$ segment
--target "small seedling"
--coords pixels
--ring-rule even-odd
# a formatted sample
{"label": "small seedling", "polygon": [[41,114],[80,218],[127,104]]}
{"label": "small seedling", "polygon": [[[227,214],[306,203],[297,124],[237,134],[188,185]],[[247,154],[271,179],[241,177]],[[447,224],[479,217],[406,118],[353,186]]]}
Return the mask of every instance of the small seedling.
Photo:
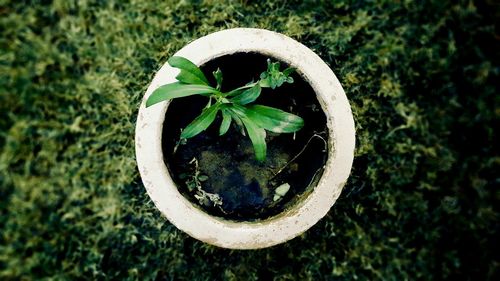
{"label": "small seedling", "polygon": [[171,66],[180,69],[180,73],[176,76],[177,82],[161,86],[154,91],[145,103],[147,107],[163,101],[195,95],[201,95],[208,98],[208,103],[199,116],[194,119],[181,133],[180,139],[190,139],[208,128],[214,121],[218,113],[221,112],[222,120],[219,130],[219,136],[224,135],[228,130],[232,121],[238,126],[243,135],[247,134],[252,142],[257,161],[264,161],[266,157],[266,130],[276,133],[293,133],[303,128],[304,122],[302,118],[293,114],[268,106],[253,104],[260,95],[262,88],[269,88],[274,89],[286,83],[293,83],[293,79],[290,75],[296,69],[290,68],[280,71],[280,63],[267,60],[267,70],[260,74],[260,79],[227,92],[221,92],[223,77],[221,70],[217,69],[213,74],[217,85],[214,87],[210,86],[207,78],[197,66],[186,58],[175,56],[167,61]]}
{"label": "small seedling", "polygon": [[180,178],[185,180],[186,185],[190,192],[195,192],[194,197],[198,200],[201,205],[208,206],[213,205],[214,207],[217,206],[223,211],[221,207],[223,203],[222,199],[219,195],[214,193],[210,193],[204,190],[203,191],[202,183],[208,180],[208,176],[201,174],[199,168],[197,159],[193,158],[188,164],[194,164],[194,173],[191,175],[183,173],[184,174],[180,174]]}

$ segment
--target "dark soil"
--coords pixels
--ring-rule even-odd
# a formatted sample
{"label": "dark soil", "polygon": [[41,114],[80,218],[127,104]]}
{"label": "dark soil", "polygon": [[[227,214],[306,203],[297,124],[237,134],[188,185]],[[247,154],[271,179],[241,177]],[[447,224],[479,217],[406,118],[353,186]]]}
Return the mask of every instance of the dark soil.
{"label": "dark soil", "polygon": [[[190,200],[197,203],[210,214],[236,220],[247,220],[264,219],[277,214],[296,202],[301,195],[309,191],[308,186],[322,174],[322,169],[326,161],[326,145],[320,137],[313,137],[316,133],[327,140],[326,118],[310,85],[294,72],[294,83],[284,85],[274,90],[264,89],[256,103],[275,107],[300,116],[305,120],[305,126],[295,134],[274,134],[268,131],[266,140],[268,148],[267,158],[264,163],[258,163],[255,159],[253,148],[249,138],[242,135],[234,122],[226,135],[219,137],[218,132],[221,119],[219,115],[216,120],[207,130],[174,149],[179,139],[180,131],[199,114],[208,101],[206,97],[196,96],[173,100],[168,109],[166,115],[163,134],[163,148],[165,161],[180,191]],[[227,91],[257,79],[267,66],[267,56],[253,53],[240,53],[216,58],[201,67],[214,86],[212,73],[218,67],[222,70],[224,78],[222,90]],[[189,189],[187,184],[196,173],[196,169],[203,180],[201,184],[204,191],[220,195],[223,205],[216,206],[212,203],[199,204],[199,200],[194,197],[196,190]],[[273,201],[275,188],[287,182],[291,188],[281,200]],[[300,151],[304,151],[294,161],[290,162]],[[285,165],[283,171],[276,174]]]}

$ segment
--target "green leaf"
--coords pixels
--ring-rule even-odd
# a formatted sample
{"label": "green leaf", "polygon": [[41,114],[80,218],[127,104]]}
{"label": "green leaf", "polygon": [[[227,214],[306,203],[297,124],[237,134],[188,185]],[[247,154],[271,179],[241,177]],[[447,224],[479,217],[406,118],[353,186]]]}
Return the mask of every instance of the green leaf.
{"label": "green leaf", "polygon": [[219,133],[220,136],[224,135],[228,130],[230,126],[231,122],[231,118],[232,119],[230,114],[225,108],[224,110],[223,108],[222,113],[223,120],[222,120],[220,128]]}
{"label": "green leaf", "polygon": [[280,63],[278,62],[273,62],[269,59],[267,59],[267,64],[268,68],[267,70],[269,74],[279,71],[280,65]]}
{"label": "green leaf", "polygon": [[200,175],[199,174],[198,179],[200,182],[204,182],[208,180],[210,178],[206,175]]}
{"label": "green leaf", "polygon": [[176,77],[177,80],[181,82],[186,84],[203,85],[208,85],[208,83],[207,83],[199,78],[199,77],[190,72],[184,71],[186,70],[181,70],[179,74]]}
{"label": "green leaf", "polygon": [[257,84],[251,88],[244,91],[240,94],[230,99],[231,102],[241,104],[239,105],[244,105],[252,102],[256,100],[259,96],[261,92],[261,88],[259,84]]}
{"label": "green leaf", "polygon": [[270,87],[274,89],[281,86],[285,82],[289,83],[293,83],[293,78],[288,76],[296,69],[291,67],[285,69],[282,73],[280,70],[280,62],[271,62],[268,58],[267,62],[268,66],[267,65],[267,70],[260,75],[261,81],[260,79],[259,83],[261,87]]}
{"label": "green leaf", "polygon": [[243,124],[238,114],[233,111],[233,107],[228,107],[227,114],[228,112],[239,128],[242,135],[245,136],[245,133]]}
{"label": "green leaf", "polygon": [[264,79],[262,79],[259,81],[259,85],[263,88],[267,88],[271,87],[270,80],[269,82],[269,77],[268,77]]}
{"label": "green leaf", "polygon": [[209,85],[208,80],[198,66],[197,66],[186,58],[178,56],[172,56],[168,61],[169,65],[181,69],[181,73],[176,77],[181,82],[189,84],[198,84]]}
{"label": "green leaf", "polygon": [[210,124],[214,121],[217,113],[219,109],[219,104],[215,104],[212,106],[204,109],[200,115],[196,118],[183,130],[181,134],[181,138],[187,139],[195,136],[208,128]]}
{"label": "green leaf", "polygon": [[254,82],[250,82],[245,85],[232,90],[224,95],[227,97],[235,96],[240,94],[244,91],[251,88],[260,83],[260,81]]}
{"label": "green leaf", "polygon": [[270,84],[272,89],[274,89],[281,86],[286,80],[287,78],[285,76],[281,75],[277,75],[276,77],[270,77]]}
{"label": "green leaf", "polygon": [[246,116],[256,123],[260,127],[264,128],[267,130],[277,133],[290,133],[295,132],[301,129],[304,125],[304,120],[300,117],[296,115],[274,108],[266,106],[260,105],[252,105],[247,107],[245,111]]}
{"label": "green leaf", "polygon": [[217,90],[220,90],[222,85],[223,77],[222,72],[218,67],[217,70],[213,72],[213,75],[216,80],[217,86],[216,85]]}
{"label": "green leaf", "polygon": [[163,101],[172,99],[176,98],[185,97],[198,94],[208,96],[212,93],[218,93],[220,92],[210,86],[202,85],[193,85],[176,82],[170,84],[164,85],[156,89],[151,95],[146,102],[146,107],[150,106]]}
{"label": "green leaf", "polygon": [[265,138],[266,138],[266,133],[264,129],[260,127],[251,120],[242,116],[241,120],[245,127],[249,137],[253,145],[254,150],[256,158],[259,162],[264,161],[266,157],[267,149]]}
{"label": "green leaf", "polygon": [[289,75],[293,73],[296,69],[292,67],[287,67],[289,68],[286,68],[283,72],[284,75],[288,77]]}

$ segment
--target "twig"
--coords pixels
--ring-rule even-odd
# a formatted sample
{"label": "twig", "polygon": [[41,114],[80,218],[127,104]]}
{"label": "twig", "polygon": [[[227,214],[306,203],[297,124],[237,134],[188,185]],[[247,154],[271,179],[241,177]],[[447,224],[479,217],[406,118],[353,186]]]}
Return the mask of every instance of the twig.
{"label": "twig", "polygon": [[270,180],[274,179],[277,175],[281,173],[288,165],[296,160],[305,150],[312,140],[313,138],[317,137],[321,139],[324,143],[325,144],[325,148],[327,147],[327,143],[325,139],[320,135],[319,134],[315,134],[310,137],[310,138],[300,152],[297,154],[274,174],[274,175]]}

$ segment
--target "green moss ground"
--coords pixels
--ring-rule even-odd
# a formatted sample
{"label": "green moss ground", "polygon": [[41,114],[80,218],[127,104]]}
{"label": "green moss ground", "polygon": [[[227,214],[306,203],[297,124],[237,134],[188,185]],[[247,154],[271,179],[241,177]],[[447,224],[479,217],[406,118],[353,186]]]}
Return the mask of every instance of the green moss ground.
{"label": "green moss ground", "polygon": [[[368,280],[500,280],[499,227],[500,189],[499,119],[500,37],[498,28],[499,6],[494,2],[444,1],[346,1],[337,3],[289,1],[156,1],[0,1],[0,280],[34,279],[227,280]],[[306,233],[285,244],[258,251],[231,251],[210,246],[192,239],[163,219],[147,196],[140,180],[134,158],[134,124],[139,102],[154,73],[173,53],[192,40],[212,32],[231,27],[261,27],[284,33],[300,41],[317,52],[337,74],[351,102],[357,129],[357,151],[352,174],[341,197],[326,217]]]}

